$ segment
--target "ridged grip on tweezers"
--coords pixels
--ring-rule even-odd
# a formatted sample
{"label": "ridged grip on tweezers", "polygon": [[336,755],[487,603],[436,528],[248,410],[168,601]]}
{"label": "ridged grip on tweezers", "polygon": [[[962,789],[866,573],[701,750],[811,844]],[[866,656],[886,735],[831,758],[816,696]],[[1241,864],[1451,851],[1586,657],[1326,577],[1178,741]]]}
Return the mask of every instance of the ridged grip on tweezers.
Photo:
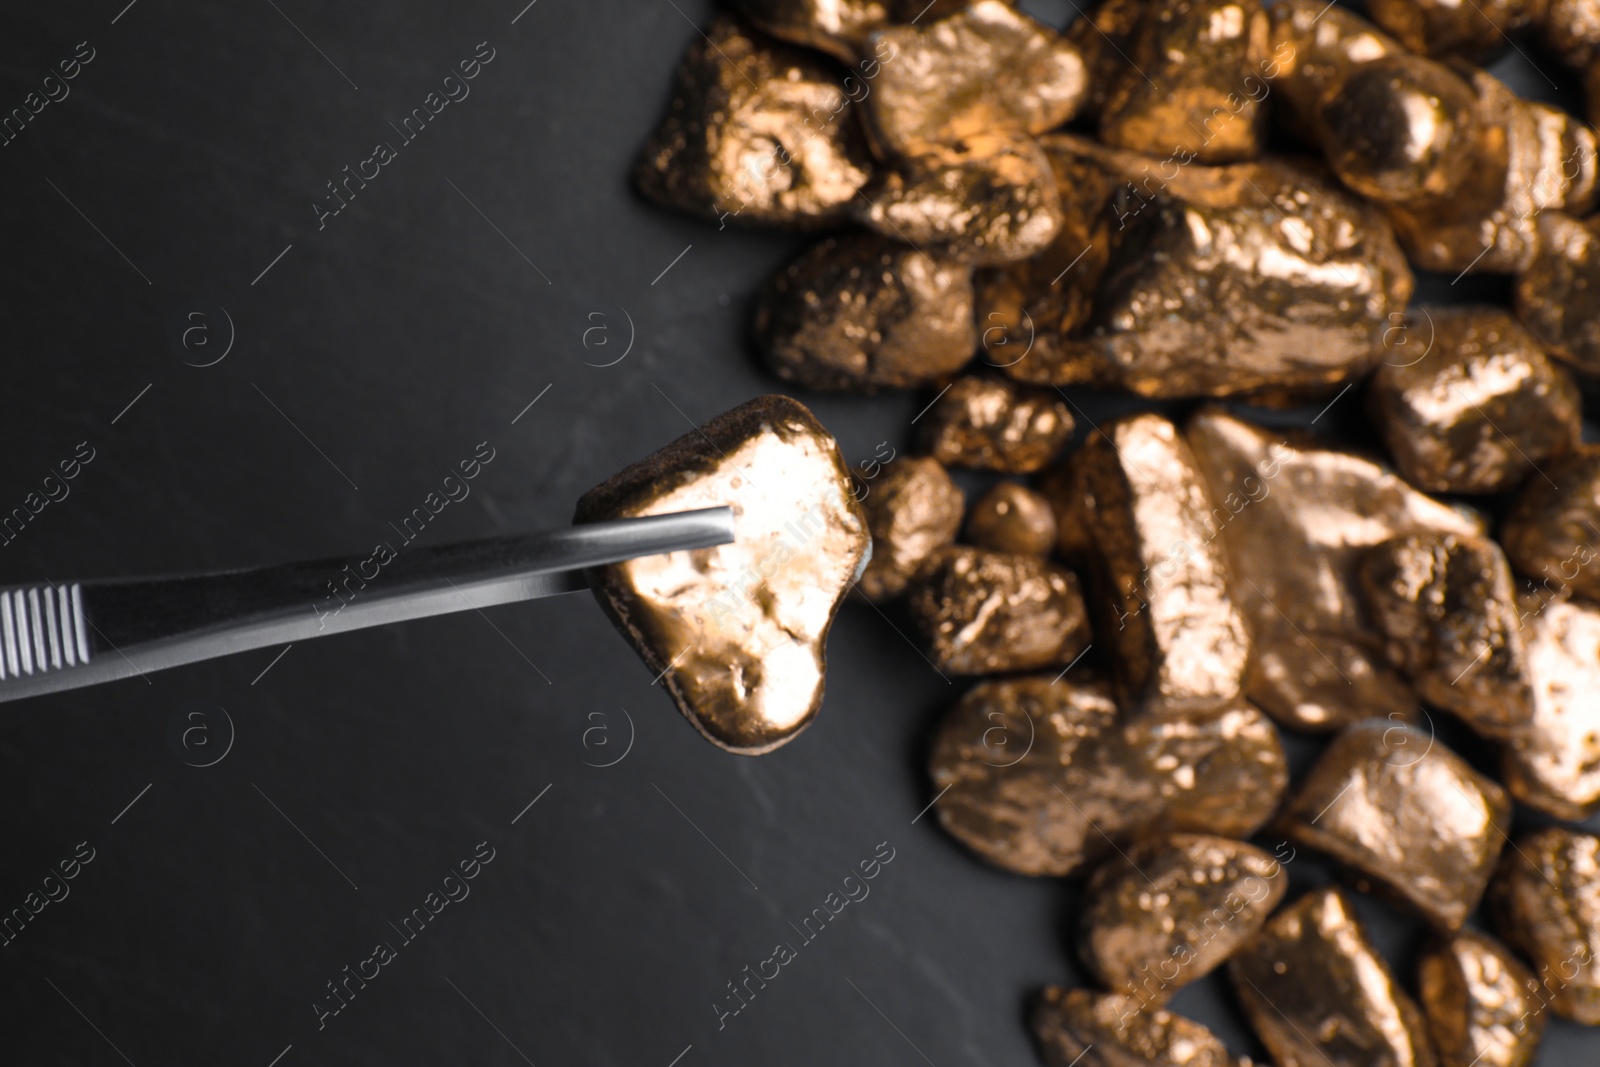
{"label": "ridged grip on tweezers", "polygon": [[34,586],[0,591],[0,680],[27,676],[87,664],[91,655],[82,601],[82,587],[78,582],[60,586]]}

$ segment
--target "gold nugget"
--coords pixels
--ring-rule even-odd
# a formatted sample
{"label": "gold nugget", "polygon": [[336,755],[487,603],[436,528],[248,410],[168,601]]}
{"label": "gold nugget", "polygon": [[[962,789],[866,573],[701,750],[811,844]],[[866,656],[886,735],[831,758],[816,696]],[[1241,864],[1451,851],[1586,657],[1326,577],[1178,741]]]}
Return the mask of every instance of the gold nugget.
{"label": "gold nugget", "polygon": [[856,202],[856,218],[871,229],[919,247],[932,245],[948,257],[980,265],[1004,264],[1029,258],[1048,247],[1063,225],[1064,217],[1050,161],[1032,137],[1001,134],[972,134],[953,144],[935,144],[901,160],[895,168],[883,170]]}
{"label": "gold nugget", "polygon": [[1419,1000],[1442,1067],[1530,1067],[1546,1022],[1538,980],[1503,945],[1476,931],[1462,931],[1429,949],[1419,964]]}
{"label": "gold nugget", "polygon": [[1286,726],[1307,730],[1332,730],[1370,716],[1409,716],[1417,706],[1412,688],[1390,662],[1360,593],[1357,568],[1365,550],[1392,537],[1415,532],[1482,534],[1481,525],[1419,492],[1370,459],[1305,438],[1266,430],[1217,409],[1205,409],[1192,418],[1185,433],[1198,465],[1227,514],[1217,517],[1235,577],[1234,588],[1255,641],[1245,694]]}
{"label": "gold nugget", "polygon": [[1558,462],[1548,465],[1541,476],[1530,478],[1503,521],[1500,538],[1514,567],[1547,589],[1568,588],[1585,597],[1600,599],[1600,500],[1600,448],[1586,446]]}
{"label": "gold nugget", "polygon": [[1600,810],[1600,607],[1540,583],[1518,597],[1533,689],[1533,713],[1513,737],[1504,757],[1502,777],[1513,796],[1524,804],[1562,819],[1582,820]]}
{"label": "gold nugget", "polygon": [[1509,566],[1499,546],[1485,538],[1467,538],[1451,534],[1414,534],[1396,538],[1370,549],[1361,562],[1361,579],[1368,607],[1388,642],[1389,660],[1402,669],[1425,701],[1455,713],[1482,736],[1506,741],[1515,737],[1532,716],[1534,696],[1530,678],[1530,666]]}
{"label": "gold nugget", "polygon": [[1524,28],[1545,5],[1545,0],[1476,0],[1468,5],[1451,0],[1368,0],[1368,15],[1412,51],[1433,56],[1461,55],[1473,59],[1484,58],[1504,45],[1508,34]]}
{"label": "gold nugget", "polygon": [[1052,1067],[1250,1067],[1250,1060],[1233,1058],[1221,1040],[1204,1025],[1164,1010],[1144,1011],[1135,998],[1053,986],[1045,988],[1031,1018],[1046,1063]]}
{"label": "gold nugget", "polygon": [[1158,157],[1181,153],[1204,164],[1252,159],[1259,154],[1264,112],[1260,106],[1270,90],[1263,74],[1268,52],[1268,18],[1259,0],[1180,0],[1170,4],[1147,4],[1128,50],[1129,69],[1123,70],[1099,114],[1100,139],[1108,144]]}
{"label": "gold nugget", "polygon": [[976,547],[1018,555],[1047,556],[1054,550],[1058,538],[1055,515],[1048,500],[1032,490],[1015,482],[1001,482],[984,494],[969,512],[966,522],[966,539]]}
{"label": "gold nugget", "polygon": [[1284,813],[1280,826],[1293,841],[1324,851],[1365,878],[1381,884],[1443,930],[1457,930],[1477,905],[1492,874],[1510,825],[1511,806],[1503,788],[1474,770],[1429,733],[1392,720],[1379,719],[1349,727],[1326,748]]}
{"label": "gold nugget", "polygon": [[1181,160],[1156,161],[1056,134],[1044,141],[1052,152],[1087,155],[1122,176],[1123,187],[1106,207],[1117,235],[1087,318],[1068,338],[1052,338],[1004,369],[1015,378],[1047,384],[1112,384],[1149,397],[1225,396],[1269,390],[1316,390],[1364,373],[1381,358],[1390,313],[1401,311],[1413,288],[1413,277],[1381,212],[1309,172],[1275,159],[1221,167],[1181,166]]}
{"label": "gold nugget", "polygon": [[1337,89],[1351,69],[1403,51],[1401,45],[1353,11],[1341,6],[1329,6],[1322,0],[1277,0],[1268,6],[1272,60],[1266,70],[1275,101],[1281,101],[1293,127],[1313,135],[1317,110],[1326,96]]}
{"label": "gold nugget", "polygon": [[1524,271],[1515,279],[1514,302],[1518,317],[1549,351],[1588,375],[1600,375],[1600,218],[1581,221],[1563,212],[1547,211],[1539,215],[1536,232],[1537,250]]}
{"label": "gold nugget", "polygon": [[1070,663],[1089,643],[1089,628],[1078,578],[1069,570],[1033,557],[961,547],[944,551],[910,584],[908,607],[913,629],[921,635],[927,656],[937,670],[958,674],[985,674],[1029,670]]}
{"label": "gold nugget", "polygon": [[1589,1025],[1600,1024],[1600,876],[1600,837],[1556,827],[1547,827],[1518,838],[1516,849],[1507,850],[1491,891],[1490,910],[1501,936],[1533,964],[1545,1000],[1558,1015]]}
{"label": "gold nugget", "polygon": [[661,203],[710,218],[795,226],[816,226],[841,220],[870,176],[870,155],[851,112],[851,100],[828,64],[800,50],[768,42],[749,33],[735,19],[720,17],[691,45],[678,70],[669,112],[646,146],[634,173],[641,192]]}
{"label": "gold nugget", "polygon": [[937,729],[930,762],[940,821],[950,833],[984,859],[1004,869],[1028,875],[1063,875],[1112,852],[1112,844],[1161,829],[1241,837],[1255,833],[1275,809],[1287,784],[1287,767],[1280,739],[1269,720],[1246,704],[1205,720],[1173,719],[1120,723],[1108,686],[1080,667],[1062,677],[1058,672],[982,682],[967,693]]}
{"label": "gold nugget", "polygon": [[714,548],[644,557],[596,569],[590,581],[602,606],[654,674],[659,674],[681,712],[711,741],[731,751],[750,755],[771,751],[794,737],[816,714],[823,696],[826,640],[834,615],[870,551],[869,532],[835,441],[804,406],[784,396],[756,399],[715,418],[582,496],[574,520],[581,523],[727,505],[734,510],[736,542]]}
{"label": "gold nugget", "polygon": [[885,29],[873,35],[868,45],[883,62],[874,92],[866,99],[867,125],[884,156],[914,154],[933,144],[951,144],[976,135],[1005,132],[1042,134],[1074,116],[1086,90],[1084,63],[1076,47],[1036,21],[995,0],[978,0],[947,18]]}
{"label": "gold nugget", "polygon": [[853,234],[825,239],[776,274],[762,290],[753,327],[757,345],[768,365],[780,378],[808,388],[872,390],[878,387],[906,388],[931,383],[962,368],[973,356],[977,343],[973,314],[971,268],[874,235]]}
{"label": "gold nugget", "polygon": [[859,582],[860,591],[871,600],[884,600],[898,595],[917,572],[940,549],[952,543],[961,523],[965,497],[937,460],[923,457],[906,457],[891,462],[879,478],[867,484],[863,505],[872,538],[872,556]]}
{"label": "gold nugget", "polygon": [[1544,354],[1537,341],[1502,309],[1484,307],[1435,307],[1422,309],[1403,325],[1404,345],[1396,344],[1373,376],[1368,394],[1368,408],[1399,470],[1416,486],[1430,492],[1495,493],[1515,488],[1548,459],[1571,448],[1578,441],[1581,419],[1578,391],[1570,376]]}
{"label": "gold nugget", "polygon": [[1009,473],[1031,473],[1042,468],[1061,451],[1076,427],[1070,407],[1059,395],[996,378],[968,376],[957,379],[932,404],[920,420],[923,448],[946,465],[994,470]]}
{"label": "gold nugget", "polygon": [[1081,957],[1101,986],[1135,999],[1142,1009],[1163,1005],[1179,988],[1213,971],[1259,930],[1287,890],[1287,876],[1279,862],[1262,849],[1226,838],[1191,834],[1179,834],[1137,842],[1101,864],[1088,880],[1079,921]]}
{"label": "gold nugget", "polygon": [[1396,981],[1370,940],[1346,893],[1331,887],[1310,892],[1274,915],[1259,935],[1229,962],[1229,972],[1247,1018],[1277,1063],[1287,1067],[1310,1067],[1314,1064],[1383,1065],[1387,1067],[1434,1067],[1435,1061],[1420,1012]]}
{"label": "gold nugget", "polygon": [[1081,489],[1083,499],[1073,502],[1081,517],[1097,633],[1112,646],[1119,700],[1131,709],[1159,714],[1200,714],[1227,706],[1239,699],[1251,646],[1242,612],[1232,593],[1232,572],[1218,534],[1223,508],[1215,504],[1190,448],[1170,421],[1152,413],[1121,418],[1102,427],[1072,459],[1083,471],[1073,484]]}

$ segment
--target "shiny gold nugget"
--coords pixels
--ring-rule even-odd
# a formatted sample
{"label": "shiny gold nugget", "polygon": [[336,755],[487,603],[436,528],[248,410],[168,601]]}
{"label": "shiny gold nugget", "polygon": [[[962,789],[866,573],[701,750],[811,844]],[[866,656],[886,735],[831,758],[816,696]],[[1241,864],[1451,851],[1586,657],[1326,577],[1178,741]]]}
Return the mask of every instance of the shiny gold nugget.
{"label": "shiny gold nugget", "polygon": [[1072,662],[1089,644],[1089,628],[1078,579],[1071,571],[1034,557],[959,547],[943,551],[909,586],[908,608],[914,630],[921,636],[928,658],[937,670],[970,675],[1029,670]]}
{"label": "shiny gold nugget", "polygon": [[1358,584],[1358,564],[1367,549],[1397,535],[1428,532],[1482,534],[1482,526],[1419,492],[1370,459],[1310,440],[1269,431],[1216,409],[1204,409],[1191,419],[1185,433],[1199,467],[1228,516],[1218,518],[1235,577],[1234,587],[1255,641],[1245,694],[1286,726],[1307,730],[1332,730],[1370,716],[1410,716],[1417,706],[1411,686],[1389,662],[1383,638],[1375,629]]}
{"label": "shiny gold nugget", "polygon": [[1257,937],[1231,960],[1227,967],[1245,1013],[1263,1043],[1281,1067],[1311,1067],[1315,1064],[1433,1067],[1436,1063],[1419,1009],[1398,984],[1370,940],[1346,893],[1331,887],[1310,892],[1276,914]]}
{"label": "shiny gold nugget", "polygon": [[1546,211],[1537,218],[1536,251],[1526,268],[1515,280],[1514,303],[1518,317],[1549,351],[1587,375],[1600,375],[1600,219],[1580,220],[1562,212]]}
{"label": "shiny gold nugget", "polygon": [[1441,1067],[1530,1067],[1546,1022],[1539,984],[1530,971],[1501,944],[1481,933],[1465,930],[1436,945],[1423,956],[1419,966],[1419,999]]}
{"label": "shiny gold nugget", "polygon": [[1250,1067],[1250,1060],[1234,1058],[1220,1039],[1204,1025],[1164,1010],[1145,1011],[1136,998],[1078,988],[1069,990],[1047,986],[1033,1012],[1032,1024],[1048,1067]]}
{"label": "shiny gold nugget", "polygon": [[771,278],[759,298],[754,327],[757,345],[769,367],[782,379],[810,388],[870,390],[880,387],[906,388],[931,383],[962,368],[972,358],[978,343],[973,317],[971,268],[874,235],[852,234],[824,239]]}
{"label": "shiny gold nugget", "polygon": [[1076,427],[1069,405],[1057,395],[997,378],[970,376],[958,378],[922,415],[922,446],[933,456],[949,466],[971,467],[1013,473],[1030,473],[1041,469],[1062,450]]}
{"label": "shiny gold nugget", "polygon": [[1382,884],[1440,928],[1454,931],[1476,907],[1492,874],[1510,825],[1511,805],[1502,787],[1475,771],[1429,733],[1382,718],[1348,728],[1327,747],[1286,809],[1281,825],[1291,840],[1325,852],[1363,877]]}
{"label": "shiny gold nugget", "polygon": [[1287,767],[1280,739],[1270,721],[1246,704],[1205,720],[1142,720],[1121,724],[1107,685],[1076,670],[983,682],[971,689],[938,727],[931,756],[931,771],[940,821],[951,834],[991,864],[1020,874],[1061,876],[1112,852],[1112,844],[1161,829],[1243,837],[1255,832],[1274,812],[1287,784]]}
{"label": "shiny gold nugget", "polygon": [[1002,482],[990,489],[971,509],[966,519],[966,539],[978,548],[1020,555],[1047,557],[1054,549],[1058,538],[1055,515],[1048,500],[1032,490],[1015,482]]}
{"label": "shiny gold nugget", "polygon": [[1025,260],[1048,247],[1063,225],[1064,217],[1050,162],[1035,140],[1027,135],[1001,134],[972,134],[952,144],[932,144],[881,173],[856,202],[855,217],[865,226],[919,247],[932,246],[949,257],[982,266]]}
{"label": "shiny gold nugget", "polygon": [[1530,678],[1530,663],[1509,566],[1499,546],[1486,538],[1465,538],[1458,535],[1414,534],[1396,538],[1370,549],[1361,563],[1361,577],[1367,603],[1380,630],[1388,639],[1389,658],[1407,674],[1425,701],[1453,712],[1484,737],[1510,741],[1532,717],[1534,696]]}
{"label": "shiny gold nugget", "polygon": [[1083,499],[1072,503],[1081,511],[1097,631],[1112,647],[1119,698],[1129,709],[1160,714],[1203,713],[1227,706],[1240,697],[1251,644],[1241,610],[1232,593],[1233,579],[1224,544],[1217,538],[1219,513],[1189,446],[1169,419],[1144,413],[1109,422],[1074,455]]}
{"label": "shiny gold nugget", "polygon": [[1260,106],[1268,94],[1263,68],[1267,58],[1268,18],[1259,0],[1180,0],[1171,4],[1147,4],[1128,51],[1130,69],[1123,70],[1099,114],[1099,134],[1104,143],[1158,157],[1177,156],[1186,162],[1217,163],[1251,159],[1259,154],[1264,112]]}
{"label": "shiny gold nugget", "polygon": [[1526,805],[1562,819],[1582,820],[1600,810],[1600,605],[1539,586],[1518,596],[1534,694],[1532,717],[1518,730],[1504,756],[1502,777],[1513,796]]}
{"label": "shiny gold nugget", "polygon": [[591,522],[726,505],[734,510],[736,541],[720,547],[644,557],[596,569],[591,584],[601,605],[654,674],[659,674],[680,710],[710,741],[737,753],[756,754],[772,750],[794,737],[816,714],[823,696],[826,638],[835,613],[867,557],[869,532],[835,441],[804,406],[783,396],[756,398],[716,418],[585,494],[578,502],[575,522]]}
{"label": "shiny gold nugget", "polygon": [[1600,516],[1600,448],[1585,447],[1558,462],[1547,465],[1542,476],[1529,479],[1502,523],[1501,540],[1515,568],[1547,588],[1567,588],[1592,599],[1600,599]]}
{"label": "shiny gold nugget", "polygon": [[1370,412],[1399,470],[1415,485],[1429,492],[1496,493],[1515,488],[1544,462],[1577,444],[1581,420],[1578,391],[1567,372],[1549,359],[1534,338],[1502,309],[1483,307],[1433,307],[1412,316],[1405,325],[1405,345],[1395,345],[1372,379],[1367,398]]}
{"label": "shiny gold nugget", "polygon": [[1180,988],[1217,968],[1260,929],[1286,892],[1288,878],[1281,865],[1266,851],[1226,838],[1188,833],[1139,841],[1097,867],[1087,884],[1079,920],[1081,956],[1100,985],[1136,999],[1142,1009],[1163,1004]]}
{"label": "shiny gold nugget", "polygon": [[1491,891],[1490,910],[1502,937],[1532,963],[1546,1002],[1557,1015],[1589,1025],[1600,1025],[1600,877],[1600,837],[1556,827],[1546,827],[1519,838],[1515,849],[1507,850]]}
{"label": "shiny gold nugget", "polygon": [[668,115],[647,144],[634,173],[641,192],[664,204],[711,218],[794,226],[817,226],[842,219],[870,176],[871,158],[837,74],[823,61],[800,50],[762,40],[731,18],[720,17],[692,44],[678,70]]}
{"label": "shiny gold nugget", "polygon": [[963,10],[942,19],[886,29],[872,36],[869,47],[884,61],[875,89],[865,102],[869,128],[884,155],[915,154],[931,144],[950,144],[972,136],[1002,132],[1041,133],[1060,125],[1075,115],[1086,88],[1084,63],[1076,47],[1039,23],[996,0],[979,0]]}
{"label": "shiny gold nugget", "polygon": [[965,497],[937,460],[923,457],[905,457],[892,461],[878,479],[868,483],[863,505],[872,538],[872,557],[859,583],[860,591],[872,601],[896,597],[938,550],[952,543],[961,524]]}

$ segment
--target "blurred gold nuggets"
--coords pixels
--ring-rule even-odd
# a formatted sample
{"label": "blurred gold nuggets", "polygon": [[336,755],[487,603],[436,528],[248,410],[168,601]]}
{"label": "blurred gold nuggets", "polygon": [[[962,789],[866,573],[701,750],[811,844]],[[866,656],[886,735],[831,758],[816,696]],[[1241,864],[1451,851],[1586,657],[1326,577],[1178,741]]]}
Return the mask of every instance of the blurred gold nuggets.
{"label": "blurred gold nuggets", "polygon": [[1399,345],[1373,375],[1368,393],[1368,408],[1398,469],[1415,485],[1429,492],[1494,493],[1516,488],[1545,461],[1575,446],[1579,437],[1581,418],[1578,390],[1568,374],[1546,356],[1536,340],[1502,309],[1483,307],[1433,307],[1405,323],[1408,346],[1423,348],[1422,354],[1405,361]]}
{"label": "blurred gold nuggets", "polygon": [[1152,413],[1121,418],[1102,427],[1073,458],[1082,475],[1071,483],[1081,490],[1080,509],[1097,633],[1112,646],[1119,699],[1132,710],[1163,714],[1205,713],[1238,700],[1251,648],[1242,613],[1231,592],[1232,575],[1213,517],[1216,508],[1191,450],[1170,421]]}
{"label": "blurred gold nuggets", "polygon": [[1441,1067],[1530,1067],[1546,1022],[1538,981],[1504,946],[1479,932],[1463,930],[1429,949],[1419,963],[1419,999]]}
{"label": "blurred gold nuggets", "polygon": [[1441,929],[1455,931],[1476,907],[1493,872],[1510,825],[1511,806],[1503,788],[1477,772],[1428,733],[1388,720],[1374,720],[1351,726],[1327,747],[1288,805],[1279,825],[1292,840],[1325,852],[1363,877],[1378,882]]}
{"label": "blurred gold nuggets", "polygon": [[654,200],[698,215],[791,226],[820,226],[842,219],[870,175],[870,156],[837,73],[825,62],[805,52],[759,39],[730,17],[718,17],[707,27],[704,38],[692,44],[678,69],[668,114],[647,144],[634,172],[640,190]]}
{"label": "blurred gold nuggets", "polygon": [[1433,1067],[1436,1063],[1420,1012],[1395,979],[1370,940],[1346,893],[1331,887],[1307,893],[1272,917],[1258,936],[1234,956],[1227,967],[1247,1017],[1276,1062],[1284,1067],[1309,1067],[1313,1064],[1383,1065],[1387,1067]]}
{"label": "blurred gold nuggets", "polygon": [[1057,530],[1055,515],[1048,500],[1032,490],[1015,482],[1001,482],[986,492],[970,510],[966,523],[966,539],[976,547],[1002,552],[1043,557],[1050,555],[1056,546]]}
{"label": "blurred gold nuggets", "polygon": [[1600,876],[1600,837],[1556,827],[1547,827],[1518,838],[1517,847],[1506,852],[1491,890],[1490,908],[1501,936],[1533,963],[1544,999],[1559,1016],[1590,1025],[1600,1024]]}
{"label": "blurred gold nuggets", "polygon": [[808,388],[871,390],[880,387],[904,388],[930,383],[956,371],[971,360],[978,342],[973,316],[971,268],[942,258],[933,258],[909,246],[867,233],[825,238],[771,278],[759,298],[754,325],[756,345],[776,376]]}
{"label": "blurred gold nuggets", "polygon": [[1204,720],[1185,719],[1121,721],[1107,685],[1089,674],[1075,671],[984,681],[966,693],[938,727],[929,761],[941,824],[957,839],[993,865],[1021,874],[1061,876],[1112,851],[1112,843],[1161,829],[1242,837],[1257,831],[1275,809],[1287,784],[1287,765],[1277,730],[1259,712],[1245,704]]}
{"label": "blurred gold nuggets", "polygon": [[1600,597],[1600,494],[1600,448],[1585,446],[1571,455],[1547,467],[1542,477],[1530,478],[1513,503],[1502,524],[1501,541],[1508,556],[1518,570],[1552,588],[1568,588],[1593,600]]}
{"label": "blurred gold nuggets", "polygon": [[1367,6],[1369,17],[1400,40],[1410,50],[1426,55],[1441,56],[1457,54],[1472,58],[1481,58],[1503,46],[1507,34],[1523,28],[1536,18],[1545,6],[1547,0],[1476,0],[1471,4],[1462,4],[1455,0],[1370,0]]}
{"label": "blurred gold nuggets", "polygon": [[1401,45],[1354,12],[1344,7],[1327,5],[1323,0],[1277,0],[1267,7],[1270,27],[1268,39],[1274,61],[1266,70],[1274,99],[1285,106],[1281,112],[1300,131],[1311,133],[1318,107],[1326,95],[1337,88],[1352,68],[1402,51]]}
{"label": "blurred gold nuggets", "polygon": [[1389,660],[1404,671],[1425,701],[1453,712],[1482,736],[1503,741],[1515,738],[1532,717],[1534,697],[1530,680],[1530,666],[1509,566],[1499,546],[1487,539],[1428,533],[1401,536],[1371,548],[1361,561],[1361,578],[1366,600],[1380,631],[1388,638]]}
{"label": "blurred gold nuggets", "polygon": [[1087,315],[1066,338],[1052,337],[1004,369],[1015,378],[1047,384],[1111,384],[1150,397],[1228,396],[1270,390],[1323,389],[1367,370],[1380,359],[1389,314],[1405,307],[1414,279],[1381,212],[1310,173],[1275,159],[1220,167],[1185,166],[1182,156],[1159,162],[1057,134],[1044,141],[1051,152],[1086,155],[1119,176],[1122,184],[1108,205],[1115,233],[1102,277],[1084,282],[1096,286]]}
{"label": "blurred gold nuggets", "polygon": [[1099,983],[1114,992],[1136,998],[1142,1009],[1163,1004],[1181,987],[1213,971],[1259,930],[1287,890],[1287,877],[1281,865],[1266,851],[1227,838],[1193,834],[1177,834],[1137,842],[1097,867],[1089,879],[1079,919],[1081,957]]}
{"label": "blurred gold nuggets", "polygon": [[986,674],[1028,670],[1069,663],[1089,645],[1089,627],[1078,580],[1071,571],[1038,558],[959,546],[941,552],[908,586],[908,611],[914,631],[920,635],[928,658],[938,670],[959,674]]}
{"label": "blurred gold nuggets", "polygon": [[900,594],[919,569],[940,549],[952,543],[963,519],[964,496],[937,460],[923,457],[903,457],[890,463],[878,480],[868,485],[868,492],[862,502],[872,539],[872,556],[859,582],[860,591],[870,600],[884,600]]}
{"label": "blurred gold nuggets", "polygon": [[585,494],[578,502],[575,521],[581,523],[727,505],[733,509],[737,541],[719,547],[643,557],[595,569],[590,581],[599,602],[654,675],[658,673],[681,712],[713,743],[742,755],[768,752],[793,738],[816,714],[823,696],[826,639],[835,614],[870,550],[869,534],[836,442],[803,405],[782,396],[755,399],[719,416]]}
{"label": "blurred gold nuggets", "polygon": [[1253,159],[1259,152],[1264,100],[1269,90],[1264,74],[1268,50],[1268,18],[1259,0],[1180,0],[1169,4],[1146,4],[1129,44],[1127,69],[1121,71],[1099,114],[1099,139],[1110,145],[1157,156],[1180,152],[1203,164]]}
{"label": "blurred gold nuggets", "polygon": [[870,37],[869,46],[883,62],[875,90],[866,100],[868,127],[883,156],[913,155],[933,144],[952,144],[970,137],[1009,131],[1018,134],[1043,133],[1073,117],[1085,93],[1085,65],[1075,45],[998,0],[979,0],[945,18],[886,28]]}
{"label": "blurred gold nuggets", "polygon": [[1537,224],[1537,251],[1515,282],[1514,299],[1517,315],[1533,334],[1554,354],[1588,375],[1600,375],[1600,219],[1580,220],[1562,212],[1546,211],[1539,216]]}
{"label": "blurred gold nuggets", "polygon": [[1193,415],[1184,434],[1216,501],[1234,501],[1220,530],[1235,577],[1234,589],[1255,642],[1245,694],[1287,727],[1329,731],[1371,716],[1408,716],[1416,709],[1413,689],[1388,660],[1382,635],[1376,631],[1360,591],[1357,566],[1366,550],[1390,538],[1411,533],[1482,534],[1481,525],[1421,493],[1372,460],[1348,451],[1269,431],[1212,407]]}
{"label": "blurred gold nuggets", "polygon": [[1138,1001],[1130,997],[1052,986],[1045,989],[1033,1011],[1032,1024],[1048,1067],[1250,1067],[1250,1059],[1236,1059],[1214,1033],[1202,1024],[1164,1010],[1143,1011]]}
{"label": "blurred gold nuggets", "polygon": [[1581,599],[1550,593],[1548,589],[1521,594],[1518,599],[1533,691],[1533,711],[1503,754],[1502,777],[1513,796],[1523,804],[1559,818],[1580,820],[1600,810],[1600,606]]}
{"label": "blurred gold nuggets", "polygon": [[1053,393],[990,377],[967,376],[956,379],[922,415],[921,441],[927,452],[947,465],[1022,474],[1040,470],[1060,452],[1074,431],[1075,424],[1069,404]]}

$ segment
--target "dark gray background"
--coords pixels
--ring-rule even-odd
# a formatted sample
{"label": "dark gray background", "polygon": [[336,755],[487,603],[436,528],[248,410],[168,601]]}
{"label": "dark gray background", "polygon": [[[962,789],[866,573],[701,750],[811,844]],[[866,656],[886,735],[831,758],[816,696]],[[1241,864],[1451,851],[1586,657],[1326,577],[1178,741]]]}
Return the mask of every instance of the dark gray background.
{"label": "dark gray background", "polygon": [[[993,872],[968,858],[925,817],[924,736],[955,693],[881,617],[857,603],[843,611],[833,635],[828,702],[817,724],[785,749],[756,761],[722,754],[688,728],[587,596],[438,619],[245,656],[6,707],[0,737],[0,914],[13,909],[85,840],[96,858],[0,955],[4,1061],[30,1064],[575,1063],[607,1064],[1032,1063],[1024,999],[1044,982],[1069,980],[1070,889]],[[685,0],[561,0],[517,1],[437,4],[103,1],[10,7],[0,33],[0,111],[10,110],[85,39],[98,55],[0,156],[6,276],[0,299],[6,370],[0,512],[9,512],[84,440],[97,457],[0,555],[1,582],[217,568],[366,551],[483,440],[497,450],[467,501],[449,506],[424,535],[430,544],[563,523],[580,492],[708,417],[773,387],[744,342],[751,292],[802,241],[680,218],[637,201],[625,181],[630,159],[664,106],[671,72],[710,4]],[[870,889],[720,1033],[712,1003],[885,840],[897,853]],[[311,203],[484,40],[497,57],[359,197],[319,233]],[[349,1007],[319,1031],[312,1004],[485,839],[497,858]],[[806,396],[855,462],[903,433],[925,396]],[[204,370],[185,365],[173,326],[204,304],[214,346],[237,334],[226,360]],[[1175,1006],[1215,1024],[1241,1051],[1254,1047],[1215,981],[1180,993]],[[1373,904],[1368,912],[1402,963],[1416,947],[1416,927]],[[1586,1037],[1559,1025],[1543,1062],[1568,1063]],[[1504,282],[1471,280],[1436,293],[1504,294]],[[1354,396],[1322,425],[1360,425]],[[1079,397],[1097,420],[1126,402]],[[1304,859],[1292,866],[1298,889],[1321,878]]]}

